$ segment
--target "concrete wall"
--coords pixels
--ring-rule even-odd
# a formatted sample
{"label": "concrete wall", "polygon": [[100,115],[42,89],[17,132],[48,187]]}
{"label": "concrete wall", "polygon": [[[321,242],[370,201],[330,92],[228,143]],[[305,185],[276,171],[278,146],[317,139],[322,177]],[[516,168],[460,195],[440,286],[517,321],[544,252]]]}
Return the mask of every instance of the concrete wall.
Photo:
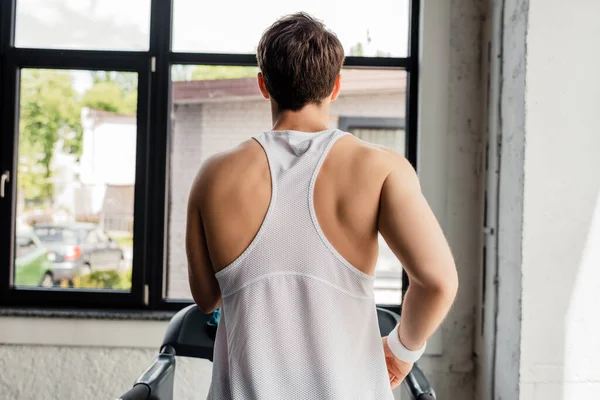
{"label": "concrete wall", "polygon": [[[497,225],[496,272],[490,262],[489,273],[494,273],[497,304],[495,309],[490,308],[486,311],[495,314],[495,335],[493,356],[495,360],[492,388],[493,398],[506,400],[519,398],[519,362],[521,347],[521,309],[522,273],[521,268],[523,253],[522,233],[523,221],[523,196],[524,180],[523,167],[526,129],[525,125],[526,107],[525,98],[527,66],[526,62],[527,46],[526,41],[528,1],[508,0],[503,3],[503,9],[499,8],[502,27],[499,39],[501,45],[500,86],[495,96],[499,97],[499,118],[497,122],[498,138],[489,144],[494,147],[499,142],[500,150],[497,202],[498,221]],[[490,196],[497,195],[490,191]]]}
{"label": "concrete wall", "polygon": [[482,108],[480,84],[481,76],[481,42],[483,10],[479,0],[454,0],[450,2],[434,1],[423,1],[424,20],[429,22],[424,31],[421,77],[420,156],[419,171],[424,193],[442,226],[449,241],[457,264],[460,285],[456,303],[441,328],[442,355],[426,357],[421,363],[434,384],[440,399],[473,399],[475,377],[473,360],[476,298],[481,263],[482,183],[483,130],[481,120]]}
{"label": "concrete wall", "polygon": [[[481,6],[479,0],[423,1],[423,21],[421,85],[419,170],[424,192],[448,236],[458,264],[461,287],[456,304],[440,330],[440,348],[422,360],[422,365],[433,383],[441,400],[474,399],[473,339],[477,285],[481,260],[481,184],[482,134],[481,130],[480,73]],[[123,343],[109,342],[103,345],[101,336],[93,345],[82,342],[75,348],[68,336],[61,341],[44,341],[48,330],[41,328],[31,329],[32,323],[5,318],[0,321],[4,331],[10,323],[32,330],[31,335],[39,336],[23,343],[21,333],[0,333],[0,343],[17,343],[0,345],[1,371],[14,371],[0,374],[0,399],[26,399],[59,398],[63,399],[88,398],[109,399],[130,385],[155,355],[152,345],[139,346],[132,342],[140,335],[130,335],[132,339]],[[207,391],[208,367],[181,363],[177,399],[202,398]],[[185,164],[171,164],[195,172],[201,161],[195,146],[203,146],[201,141],[196,144],[183,142],[171,144],[175,156],[185,154]],[[181,207],[188,193],[183,187],[188,179],[186,175],[170,177],[179,180],[170,183],[181,186],[180,193],[170,206]],[[207,123],[201,119],[185,122],[176,119],[175,125],[192,131],[196,125]],[[182,239],[171,239],[171,253],[182,248]],[[213,145],[224,149],[234,143],[233,138]],[[107,322],[94,320],[95,331],[100,333]],[[250,134],[264,129],[261,123],[251,127]],[[30,382],[39,383],[45,390],[42,395]],[[269,126],[268,109],[262,111],[265,118],[264,127]],[[156,327],[154,335],[160,335],[162,328]],[[204,107],[220,107],[215,103]],[[217,115],[217,110],[213,109],[211,115]],[[113,335],[120,331],[112,328]]]}
{"label": "concrete wall", "polygon": [[565,400],[600,397],[600,322],[597,306],[600,302],[600,130],[599,120],[600,100],[600,75],[597,68],[600,61],[597,40],[600,36],[600,3],[593,0],[566,2],[558,0],[530,0],[528,14],[525,97],[525,131],[522,268],[522,313],[520,369],[521,400]]}
{"label": "concrete wall", "polygon": [[[0,347],[0,400],[48,400],[52,399],[69,400],[93,399],[104,400],[115,399],[130,387],[138,376],[149,366],[156,355],[155,349],[110,348],[84,348],[65,346],[38,346],[6,345]],[[197,399],[206,398],[212,365],[209,361],[179,358],[177,362],[174,399]]]}

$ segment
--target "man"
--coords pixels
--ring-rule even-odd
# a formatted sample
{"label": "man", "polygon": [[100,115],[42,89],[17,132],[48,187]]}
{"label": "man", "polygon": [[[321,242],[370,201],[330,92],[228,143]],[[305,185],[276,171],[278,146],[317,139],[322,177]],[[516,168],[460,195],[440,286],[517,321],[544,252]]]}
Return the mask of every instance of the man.
{"label": "man", "polygon": [[[279,19],[263,34],[258,47],[258,85],[263,96],[271,102],[273,129],[246,141],[234,149],[207,159],[195,179],[189,198],[186,245],[191,289],[195,302],[206,314],[222,306],[222,315],[216,337],[212,383],[208,399],[393,399],[392,389],[399,385],[424,350],[425,342],[443,320],[454,299],[458,287],[455,265],[445,238],[422,193],[414,170],[404,157],[387,148],[366,143],[344,132],[329,128],[329,107],[341,91],[340,73],[345,54],[337,37],[309,15],[299,13]],[[411,284],[404,301],[402,322],[386,339],[379,336],[373,292],[374,271],[378,253],[379,231],[407,271]]]}

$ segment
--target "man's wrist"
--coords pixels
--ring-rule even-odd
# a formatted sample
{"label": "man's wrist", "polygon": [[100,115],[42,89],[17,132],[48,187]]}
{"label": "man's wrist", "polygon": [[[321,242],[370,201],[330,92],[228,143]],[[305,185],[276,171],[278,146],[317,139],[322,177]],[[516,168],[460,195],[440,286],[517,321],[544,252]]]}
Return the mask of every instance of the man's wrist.
{"label": "man's wrist", "polygon": [[422,345],[419,349],[415,350],[411,350],[406,347],[400,340],[399,333],[399,325],[397,325],[390,333],[388,337],[388,345],[391,351],[395,357],[402,361],[409,363],[413,363],[419,360],[423,354],[426,347],[426,343]]}
{"label": "man's wrist", "polygon": [[[410,337],[412,338],[407,339],[406,334],[406,332],[402,332],[402,327],[400,323],[397,330],[398,336],[398,337],[402,345],[406,347],[407,349],[412,351],[416,351],[420,349],[425,345],[426,345],[426,341],[417,341],[417,339]],[[404,333],[404,336],[401,334]]]}

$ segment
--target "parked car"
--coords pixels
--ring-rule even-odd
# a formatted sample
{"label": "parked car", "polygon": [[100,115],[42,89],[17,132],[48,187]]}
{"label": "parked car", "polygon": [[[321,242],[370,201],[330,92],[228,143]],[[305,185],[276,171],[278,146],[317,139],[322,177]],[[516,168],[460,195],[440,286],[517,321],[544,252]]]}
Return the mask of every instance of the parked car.
{"label": "parked car", "polygon": [[52,263],[49,258],[47,250],[33,232],[29,231],[18,231],[16,236],[15,271],[15,275],[14,282],[15,286],[34,286],[51,287],[53,284],[53,278]]}
{"label": "parked car", "polygon": [[74,223],[66,225],[48,224],[37,225],[32,229],[49,251],[49,258],[52,262],[54,283],[66,280],[72,286],[74,277],[86,275],[95,270],[119,270],[123,263],[123,251],[118,246],[97,224],[89,223]]}

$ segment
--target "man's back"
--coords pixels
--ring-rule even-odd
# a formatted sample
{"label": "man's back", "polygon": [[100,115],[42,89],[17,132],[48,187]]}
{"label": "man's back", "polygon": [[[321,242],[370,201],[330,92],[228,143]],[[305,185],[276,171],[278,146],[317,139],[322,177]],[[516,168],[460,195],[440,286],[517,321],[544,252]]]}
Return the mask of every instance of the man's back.
{"label": "man's back", "polygon": [[[270,131],[254,138],[260,150],[248,143],[231,152],[212,159],[205,170],[203,186],[211,189],[197,193],[208,249],[222,295],[223,311],[215,343],[213,378],[208,399],[284,399],[323,398],[392,399],[392,395],[379,334],[373,294],[373,266],[376,255],[379,194],[385,177],[386,153],[361,143],[343,131],[328,129],[314,133],[291,131]],[[332,180],[343,168],[348,179]],[[364,262],[362,268],[354,267],[353,262]],[[332,238],[344,252],[335,247]]]}
{"label": "man's back", "polygon": [[[318,221],[326,237],[337,251],[355,267],[366,274],[373,275],[378,253],[378,221],[381,189],[387,176],[397,163],[408,163],[390,150],[367,143],[350,135],[346,135],[338,140],[332,147],[321,168],[314,189],[314,205]],[[195,193],[202,205],[201,210],[210,258],[215,271],[219,271],[235,260],[249,245],[258,231],[267,212],[271,198],[271,179],[268,162],[263,149],[254,139],[250,139],[231,151],[217,155],[207,161],[206,187],[211,189],[204,193]]]}

